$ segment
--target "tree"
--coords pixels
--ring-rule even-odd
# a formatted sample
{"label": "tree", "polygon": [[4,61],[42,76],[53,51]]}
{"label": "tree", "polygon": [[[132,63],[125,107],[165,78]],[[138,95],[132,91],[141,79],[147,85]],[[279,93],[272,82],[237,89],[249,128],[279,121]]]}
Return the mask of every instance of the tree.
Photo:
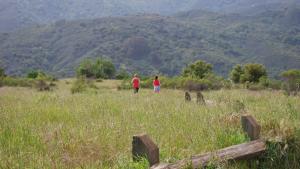
{"label": "tree", "polygon": [[243,67],[241,65],[237,64],[233,69],[230,74],[230,79],[235,83],[240,83],[244,73]]}
{"label": "tree", "polygon": [[36,79],[38,77],[39,73],[37,70],[31,70],[31,71],[27,73],[27,78],[34,79]]}
{"label": "tree", "polygon": [[5,71],[3,67],[2,66],[2,62],[0,60],[0,77],[5,77],[6,75],[5,76]]}
{"label": "tree", "polygon": [[116,73],[115,67],[112,62],[106,60],[100,59],[95,60],[97,61],[93,61],[88,59],[83,61],[82,61],[80,65],[77,69],[77,75],[80,76],[84,76],[88,78],[103,78],[107,79],[108,78],[113,78],[115,75],[115,71]]}
{"label": "tree", "polygon": [[124,69],[121,68],[118,72],[116,76],[116,79],[122,80],[123,79],[128,79],[130,76],[128,72]]}
{"label": "tree", "polygon": [[285,71],[281,73],[281,77],[283,78],[286,83],[286,88],[285,88],[288,92],[293,91],[299,90],[300,86],[300,70],[294,69],[290,69],[292,70]]}
{"label": "tree", "polygon": [[93,76],[92,67],[92,61],[88,59],[86,59],[82,61],[77,69],[77,75],[80,76],[84,76],[88,78],[91,78]]}
{"label": "tree", "polygon": [[212,65],[205,62],[201,60],[196,61],[195,63],[191,64],[188,66],[183,70],[183,76],[185,77],[189,77],[202,79],[208,74],[212,72]]}
{"label": "tree", "polygon": [[263,77],[267,77],[267,72],[265,67],[261,64],[254,64],[250,63],[245,65],[243,71],[244,69],[244,74],[240,80],[243,82],[249,81],[248,82],[258,83],[260,78]]}
{"label": "tree", "polygon": [[1,66],[0,69],[0,77],[4,77],[5,76],[5,72],[3,68]]}

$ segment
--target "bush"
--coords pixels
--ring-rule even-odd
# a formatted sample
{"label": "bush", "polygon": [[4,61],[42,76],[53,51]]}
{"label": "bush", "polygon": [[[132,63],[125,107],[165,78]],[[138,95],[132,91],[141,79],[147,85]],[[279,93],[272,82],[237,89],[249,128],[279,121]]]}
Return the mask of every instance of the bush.
{"label": "bush", "polygon": [[117,90],[128,90],[132,88],[131,81],[130,79],[124,79],[121,83],[117,88],[119,89]]}
{"label": "bush", "polygon": [[85,91],[86,91],[87,87],[86,83],[84,78],[80,78],[76,80],[73,84],[71,88],[71,93],[73,94],[77,93],[81,93]]}
{"label": "bush", "polygon": [[34,79],[36,79],[38,77],[39,73],[38,71],[34,70],[31,71],[27,73],[27,78]]}
{"label": "bush", "polygon": [[81,77],[77,79],[76,80],[73,84],[71,88],[71,93],[73,94],[77,93],[81,93],[85,91],[88,91],[86,90],[90,88],[93,89],[97,89],[99,88],[95,85],[93,80],[86,79],[85,77]]}
{"label": "bush", "polygon": [[121,80],[125,79],[129,79],[130,77],[129,73],[125,70],[124,69],[120,69],[117,74],[116,77],[116,79]]}
{"label": "bush", "polygon": [[4,69],[0,67],[0,78],[3,77],[7,76],[5,74],[5,73]]}
{"label": "bush", "polygon": [[9,76],[2,78],[2,84],[3,86],[18,87],[33,87],[35,82],[34,80],[25,78],[18,78],[8,77]]}
{"label": "bush", "polygon": [[267,77],[267,72],[265,66],[260,64],[247,64],[242,67],[241,65],[236,65],[233,69],[230,74],[230,79],[235,83],[246,83],[244,82],[258,83],[261,77]]}
{"label": "bush", "polygon": [[77,69],[77,75],[78,77],[83,76],[87,78],[97,78],[97,79],[101,78],[106,79],[110,79],[114,78],[116,70],[115,69],[114,65],[109,61],[101,59],[96,59],[98,60],[94,61],[88,59],[81,62],[79,67]]}
{"label": "bush", "polygon": [[282,85],[281,81],[277,80],[270,79],[266,77],[262,77],[261,79],[260,77],[259,84],[262,88],[266,88],[278,90],[281,89],[281,83]]}
{"label": "bush", "polygon": [[[231,88],[231,84],[229,80],[225,80],[221,77],[217,76],[213,74],[207,74],[203,79],[199,79],[190,77],[181,77],[183,76],[176,77],[172,77],[160,76],[159,79],[161,83],[162,88],[175,89],[179,89],[193,91],[210,90],[217,90],[223,88],[221,87]],[[148,78],[145,78],[141,79],[141,87],[144,88],[151,88],[153,87],[153,83],[154,77],[153,78],[146,77]],[[120,86],[118,86],[118,89],[131,89],[131,83],[130,79],[127,79],[123,80]]]}
{"label": "bush", "polygon": [[51,87],[50,84],[49,85],[46,81],[42,80],[38,80],[35,85],[36,89],[40,91],[49,91]]}
{"label": "bush", "polygon": [[289,95],[291,92],[295,93],[299,92],[300,88],[300,70],[294,69],[292,69],[281,73],[281,77],[283,78],[284,82],[282,89],[286,91]]}
{"label": "bush", "polygon": [[243,67],[242,66],[238,64],[239,65],[236,65],[230,73],[230,79],[235,83],[239,83],[241,82],[241,78],[244,73]]}
{"label": "bush", "polygon": [[189,79],[185,81],[183,87],[185,90],[192,91],[200,91],[207,90],[209,89],[211,84],[209,84],[211,83],[207,80],[202,79],[200,80]]}
{"label": "bush", "polygon": [[191,64],[184,69],[183,72],[183,76],[186,77],[198,78],[201,79],[205,77],[206,75],[207,74],[212,72],[212,65],[205,62],[201,60],[196,61],[195,63]]}

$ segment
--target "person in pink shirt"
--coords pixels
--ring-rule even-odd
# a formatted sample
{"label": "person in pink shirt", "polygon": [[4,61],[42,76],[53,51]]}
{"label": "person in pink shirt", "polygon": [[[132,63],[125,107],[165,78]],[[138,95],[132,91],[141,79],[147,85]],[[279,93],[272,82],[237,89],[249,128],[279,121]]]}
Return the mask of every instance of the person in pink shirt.
{"label": "person in pink shirt", "polygon": [[155,76],[155,78],[153,82],[154,91],[155,93],[159,93],[160,91],[160,81],[158,80],[158,76]]}
{"label": "person in pink shirt", "polygon": [[133,86],[134,92],[136,95],[139,91],[140,85],[140,79],[139,79],[137,74],[135,74],[131,82]]}

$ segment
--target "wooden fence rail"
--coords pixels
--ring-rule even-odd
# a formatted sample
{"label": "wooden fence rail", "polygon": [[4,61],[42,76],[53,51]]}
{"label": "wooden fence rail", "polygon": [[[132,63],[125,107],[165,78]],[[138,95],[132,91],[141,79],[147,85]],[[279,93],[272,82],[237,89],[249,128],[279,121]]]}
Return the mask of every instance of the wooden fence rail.
{"label": "wooden fence rail", "polygon": [[184,159],[172,164],[160,163],[159,158],[159,149],[149,136],[145,134],[133,136],[132,148],[132,152],[134,161],[138,161],[142,157],[146,158],[149,162],[151,169],[181,169],[187,167],[198,168],[202,168],[208,165],[212,161],[218,162],[222,162],[234,160],[245,160],[257,157],[266,151],[266,146],[265,141],[260,139],[260,131],[261,127],[253,117],[249,115],[246,115],[241,117],[242,126],[245,132],[252,141],[250,142],[232,146],[212,152],[207,153],[193,156],[189,159]]}

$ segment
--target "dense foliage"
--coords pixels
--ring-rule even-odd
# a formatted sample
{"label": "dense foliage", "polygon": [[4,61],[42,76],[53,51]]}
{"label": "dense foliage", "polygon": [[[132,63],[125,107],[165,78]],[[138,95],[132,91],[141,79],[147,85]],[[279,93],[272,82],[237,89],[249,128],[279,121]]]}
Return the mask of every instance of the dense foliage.
{"label": "dense foliage", "polygon": [[77,76],[83,76],[88,78],[92,78],[101,79],[101,78],[105,79],[109,79],[114,78],[116,71],[115,67],[111,61],[100,59],[96,59],[95,61],[88,59],[81,61],[79,68],[78,66],[77,71]]}
{"label": "dense foliage", "polygon": [[36,79],[38,77],[39,73],[39,71],[35,70],[31,70],[31,71],[27,73],[27,78],[34,79]]}
{"label": "dense foliage", "polygon": [[4,77],[5,76],[5,72],[3,68],[0,67],[0,77]]}
{"label": "dense foliage", "polygon": [[130,78],[130,74],[124,69],[121,68],[117,73],[116,75],[116,79],[120,80],[125,79],[126,79]]}
{"label": "dense foliage", "polygon": [[212,72],[212,65],[200,60],[194,63],[187,66],[183,71],[183,76],[186,77],[197,78],[202,79],[208,74]]}
{"label": "dense foliage", "polygon": [[243,83],[248,82],[253,83],[257,83],[259,82],[261,78],[267,77],[267,72],[265,67],[261,64],[256,64],[251,63],[247,64],[243,65],[245,66],[237,65],[235,66],[231,72],[230,75],[231,80],[235,83]]}
{"label": "dense foliage", "polygon": [[[153,0],[150,2],[146,0],[88,0],[90,1],[82,0],[71,1],[65,0],[50,0],[46,1],[38,0],[24,0],[20,1],[12,0],[0,0],[0,6],[3,7],[0,11],[0,31],[10,31],[15,30],[34,24],[38,24],[57,21],[58,20],[91,19],[107,16],[116,16],[141,13],[141,12],[146,13],[172,14],[181,11],[195,9],[203,9],[213,11],[228,11],[233,12],[248,11],[250,10],[256,12],[266,5],[273,6],[287,5],[290,1],[272,0],[267,0],[263,1],[257,0],[238,0],[226,1],[226,3],[220,0],[213,0],[209,1],[205,0]],[[254,5],[256,8],[252,9]],[[18,10],[11,10],[16,9]]]}
{"label": "dense foliage", "polygon": [[238,64],[239,65],[235,65],[235,66],[231,72],[230,75],[231,80],[235,83],[240,83],[242,80],[241,81],[242,77],[243,73],[244,75],[244,71],[242,65]]}
{"label": "dense foliage", "polygon": [[122,67],[127,71],[132,73],[136,71],[146,75],[159,74],[172,75],[178,75],[186,65],[191,64],[196,60],[200,59],[212,64],[216,73],[227,77],[229,71],[235,64],[260,63],[265,65],[270,76],[273,77],[286,69],[299,68],[300,63],[299,56],[299,50],[300,46],[297,39],[300,33],[297,10],[293,12],[281,11],[267,11],[263,13],[255,13],[250,16],[238,15],[224,15],[194,10],[196,11],[183,12],[174,16],[145,15],[102,18],[93,20],[63,21],[44,26],[36,26],[12,33],[0,34],[0,58],[6,65],[6,74],[23,75],[30,68],[52,73],[59,76],[73,76],[75,67],[85,58],[96,58],[100,56],[113,62],[118,69]]}
{"label": "dense foliage", "polygon": [[288,70],[281,73],[281,77],[284,79],[285,83],[284,88],[287,92],[296,91],[300,91],[300,70],[294,69],[290,69],[292,70]]}

